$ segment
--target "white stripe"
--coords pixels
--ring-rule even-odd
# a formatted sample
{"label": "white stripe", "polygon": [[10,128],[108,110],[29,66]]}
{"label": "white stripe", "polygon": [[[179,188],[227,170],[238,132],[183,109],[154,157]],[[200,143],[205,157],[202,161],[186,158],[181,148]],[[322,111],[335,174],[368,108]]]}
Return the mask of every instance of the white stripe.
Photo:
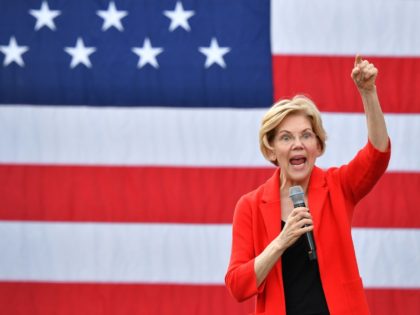
{"label": "white stripe", "polygon": [[420,7],[420,1],[398,0],[348,0],[344,1],[330,0],[271,0],[271,28],[272,50],[273,54],[303,54],[352,55],[359,53],[365,55],[420,56],[420,37],[417,32],[420,28],[420,21],[419,17]]}
{"label": "white stripe", "polygon": [[352,230],[353,239],[358,260],[359,268],[363,281],[365,287],[376,288],[420,288],[420,272],[418,271],[420,264],[420,229],[365,229],[357,228]]}
{"label": "white stripe", "polygon": [[[0,280],[27,281],[102,282],[156,283],[223,284],[229,258],[231,238],[231,225],[133,224],[63,223],[0,222]],[[353,229],[360,270],[366,287],[420,288],[420,275],[417,271],[420,261],[420,229],[388,229],[384,230],[368,229]]]}
{"label": "white stripe", "polygon": [[[175,166],[231,166],[262,167],[271,165],[260,155],[258,143],[258,131],[261,118],[266,109],[191,109],[143,108],[133,109],[66,107],[0,106],[0,163],[62,164],[103,165],[152,165]],[[366,142],[366,122],[363,114],[341,114],[323,113],[323,121],[328,134],[327,151],[318,161],[318,165],[324,168],[347,163]],[[401,115],[391,114],[386,116],[393,149],[389,171],[420,172],[420,160],[417,155],[420,150],[420,115]]]}
{"label": "white stripe", "polygon": [[0,222],[0,280],[86,282],[120,282],[163,283],[222,283],[227,265],[231,230],[229,225],[176,225],[154,224],[105,224],[71,223],[34,223]]}

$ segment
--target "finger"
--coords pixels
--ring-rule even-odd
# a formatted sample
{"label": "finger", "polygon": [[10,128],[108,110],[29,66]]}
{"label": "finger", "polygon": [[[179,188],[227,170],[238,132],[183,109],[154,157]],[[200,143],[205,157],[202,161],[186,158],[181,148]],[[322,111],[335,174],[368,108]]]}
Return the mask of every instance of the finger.
{"label": "finger", "polygon": [[373,75],[376,75],[378,70],[377,71],[377,67],[376,69],[373,64],[369,64],[369,66],[367,66],[364,70],[365,75],[366,77],[370,76],[369,77]]}
{"label": "finger", "polygon": [[364,80],[365,73],[367,68],[369,64],[367,60],[362,60],[360,59],[359,63],[354,67],[355,74],[353,78],[357,81],[355,82],[360,82]]}
{"label": "finger", "polygon": [[293,222],[297,222],[302,219],[305,218],[310,218],[311,216],[309,212],[309,209],[305,208],[301,208],[297,211],[295,211],[291,213],[290,218],[292,221]]}
{"label": "finger", "polygon": [[306,207],[296,207],[298,208],[294,208],[291,213],[290,215],[292,216],[296,216],[298,213],[303,212],[307,212],[310,210]]}
{"label": "finger", "polygon": [[308,218],[312,218],[312,217],[309,211],[303,211],[299,213],[298,213],[296,217],[297,218],[300,220],[303,219]]}
{"label": "finger", "polygon": [[377,75],[377,71],[376,69],[372,69],[368,71],[367,71],[364,77],[366,79],[364,80],[369,80],[371,78],[376,76]]}
{"label": "finger", "polygon": [[351,75],[351,77],[354,79],[356,79],[360,72],[360,69],[357,67],[356,67],[352,70]]}
{"label": "finger", "polygon": [[369,62],[366,60],[361,61],[358,65],[358,66],[362,71],[368,67],[369,66]]}
{"label": "finger", "polygon": [[373,64],[369,63],[364,69],[366,72],[370,72],[375,68]]}
{"label": "finger", "polygon": [[300,231],[302,234],[302,235],[308,232],[313,231],[313,225],[309,225],[307,226],[306,226],[300,229]]}
{"label": "finger", "polygon": [[302,228],[305,225],[312,225],[313,223],[312,218],[308,217],[303,217],[301,218],[292,220],[290,223],[290,224],[294,229],[298,228]]}
{"label": "finger", "polygon": [[[305,224],[312,224],[312,218],[309,213],[305,214],[301,213],[303,214],[298,214],[292,217],[289,217],[286,223],[286,225],[290,226],[291,229],[295,229],[300,228]],[[311,220],[309,221],[302,221],[304,220]]]}
{"label": "finger", "polygon": [[302,219],[295,223],[294,227],[300,229],[306,226],[312,226],[313,224],[313,222],[311,218],[306,218]]}
{"label": "finger", "polygon": [[289,220],[288,221],[289,225],[294,228],[300,228],[304,226],[305,224],[309,224],[309,225],[313,224],[312,222],[312,218],[309,213],[305,215],[303,214],[294,217]]}
{"label": "finger", "polygon": [[299,237],[304,234],[308,232],[313,231],[313,225],[305,225],[307,226],[300,227],[296,229],[292,232],[292,235],[295,235],[295,237]]}
{"label": "finger", "polygon": [[356,54],[354,65],[355,67],[362,61],[362,57],[358,54]]}

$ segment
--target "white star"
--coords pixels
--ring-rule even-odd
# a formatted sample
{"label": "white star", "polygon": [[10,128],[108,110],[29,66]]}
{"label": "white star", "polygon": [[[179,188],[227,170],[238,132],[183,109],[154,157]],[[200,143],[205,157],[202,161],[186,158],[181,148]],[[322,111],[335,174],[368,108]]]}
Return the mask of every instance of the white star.
{"label": "white star", "polygon": [[62,13],[58,10],[50,10],[47,2],[44,1],[41,5],[41,8],[38,10],[29,10],[29,13],[37,19],[36,24],[34,29],[37,31],[38,30],[44,26],[46,26],[52,30],[55,30],[56,28],[55,24],[53,20],[55,18]]}
{"label": "white star", "polygon": [[65,51],[72,56],[72,60],[70,65],[70,69],[75,67],[80,63],[84,64],[86,67],[91,68],[92,66],[89,57],[89,55],[96,51],[96,47],[85,47],[84,43],[82,38],[79,37],[77,40],[76,45],[75,47],[65,47]]}
{"label": "white star", "polygon": [[151,44],[150,39],[146,37],[143,44],[143,47],[134,47],[133,46],[132,51],[139,56],[138,66],[136,67],[141,68],[147,64],[149,63],[151,65],[155,68],[156,68],[160,67],[156,59],[157,55],[158,55],[163,52],[163,48],[157,47],[153,48]]}
{"label": "white star", "polygon": [[107,11],[103,10],[99,10],[97,11],[97,15],[104,19],[103,25],[102,27],[102,31],[106,31],[108,29],[113,26],[119,30],[119,31],[123,31],[123,26],[121,22],[121,19],[128,15],[128,11],[118,11],[116,8],[115,4],[112,0],[109,4]]}
{"label": "white star", "polygon": [[18,46],[16,40],[14,36],[12,36],[9,41],[9,42],[8,46],[0,46],[0,52],[4,53],[5,55],[3,66],[8,66],[10,63],[15,62],[20,66],[22,67],[24,66],[24,62],[21,55],[30,49],[26,46]]}
{"label": "white star", "polygon": [[171,19],[171,23],[169,29],[171,32],[173,31],[180,26],[186,30],[186,31],[190,31],[190,27],[188,21],[188,19],[192,17],[195,13],[194,11],[184,11],[184,9],[182,3],[178,1],[176,4],[175,9],[172,11],[166,10],[164,11],[164,15]]}
{"label": "white star", "polygon": [[231,50],[229,47],[219,47],[219,45],[216,38],[212,38],[210,45],[210,47],[199,47],[199,51],[205,55],[206,57],[205,68],[209,68],[213,63],[216,63],[223,68],[226,68],[226,65],[224,61],[223,56]]}

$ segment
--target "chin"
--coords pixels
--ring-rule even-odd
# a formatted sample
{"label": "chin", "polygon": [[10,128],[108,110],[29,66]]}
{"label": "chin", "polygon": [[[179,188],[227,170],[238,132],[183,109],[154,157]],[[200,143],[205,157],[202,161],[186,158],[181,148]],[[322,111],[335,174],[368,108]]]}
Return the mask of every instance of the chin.
{"label": "chin", "polygon": [[291,183],[295,185],[300,184],[304,182],[309,179],[310,175],[310,172],[306,171],[299,174],[288,174],[288,178]]}

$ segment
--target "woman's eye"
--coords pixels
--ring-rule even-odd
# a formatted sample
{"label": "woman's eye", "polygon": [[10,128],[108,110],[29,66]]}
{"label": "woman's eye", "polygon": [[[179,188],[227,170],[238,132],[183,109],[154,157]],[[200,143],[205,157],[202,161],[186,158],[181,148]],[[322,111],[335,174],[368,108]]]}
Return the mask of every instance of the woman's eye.
{"label": "woman's eye", "polygon": [[303,135],[304,140],[305,139],[309,139],[312,138],[313,134],[309,132],[305,132]]}
{"label": "woman's eye", "polygon": [[289,141],[290,140],[290,136],[286,135],[282,135],[284,136],[281,136],[280,140],[283,141]]}

